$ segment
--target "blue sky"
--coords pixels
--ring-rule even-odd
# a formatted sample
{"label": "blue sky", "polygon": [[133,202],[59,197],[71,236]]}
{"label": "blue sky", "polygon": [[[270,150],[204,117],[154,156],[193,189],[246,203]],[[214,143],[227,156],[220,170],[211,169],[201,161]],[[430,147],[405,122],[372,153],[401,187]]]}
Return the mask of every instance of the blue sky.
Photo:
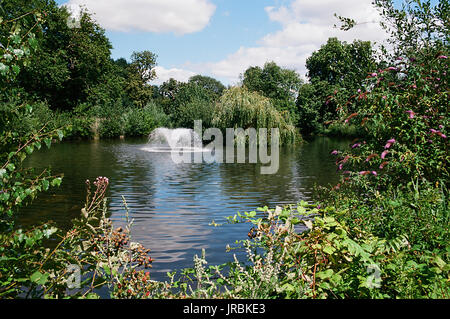
{"label": "blue sky", "polygon": [[[334,36],[349,42],[355,39],[369,40],[380,43],[386,36],[376,22],[379,16],[375,9],[371,6],[371,0],[64,0],[58,0],[58,4],[69,5],[74,11],[81,4],[93,12],[98,23],[104,28],[113,46],[112,57],[128,59],[133,51],[150,50],[158,55],[156,72],[158,77],[154,84],[159,84],[171,77],[184,81],[194,74],[202,74],[211,76],[220,80],[225,84],[236,84],[239,80],[239,74],[244,72],[247,67],[255,65],[262,65],[267,61],[273,61],[282,66],[295,70],[304,77],[306,58],[330,37]],[[363,22],[369,22],[349,32],[344,32],[332,27],[338,21],[333,17],[334,13],[351,17]]]}

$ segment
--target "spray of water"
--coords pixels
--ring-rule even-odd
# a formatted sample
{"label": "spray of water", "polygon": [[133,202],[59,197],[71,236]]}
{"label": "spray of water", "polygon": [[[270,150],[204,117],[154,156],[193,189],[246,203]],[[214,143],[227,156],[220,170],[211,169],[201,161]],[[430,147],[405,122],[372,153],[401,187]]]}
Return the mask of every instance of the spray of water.
{"label": "spray of water", "polygon": [[203,152],[202,141],[200,137],[194,130],[185,128],[178,128],[174,129],[164,128],[157,128],[150,134],[149,138],[149,142],[147,146],[142,149],[149,152],[170,152],[174,151],[187,152]]}

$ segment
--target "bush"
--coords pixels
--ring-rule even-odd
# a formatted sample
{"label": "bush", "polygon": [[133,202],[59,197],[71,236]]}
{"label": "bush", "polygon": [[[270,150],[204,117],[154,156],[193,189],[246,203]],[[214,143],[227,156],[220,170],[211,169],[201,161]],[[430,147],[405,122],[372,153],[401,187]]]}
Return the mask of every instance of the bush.
{"label": "bush", "polygon": [[153,117],[156,126],[159,127],[169,127],[172,125],[170,121],[170,116],[165,113],[162,106],[153,101],[152,101],[146,105],[145,110],[145,111]]}
{"label": "bush", "polygon": [[124,134],[127,136],[144,136],[149,135],[152,130],[156,127],[156,123],[152,113],[145,109],[139,108],[133,108],[123,115],[124,122]]}
{"label": "bush", "polygon": [[71,128],[69,132],[66,137],[66,138],[70,139],[71,138],[76,138],[89,139],[94,137],[94,133],[93,126],[95,122],[94,118],[88,116],[84,117],[72,116],[69,121]]}
{"label": "bush", "polygon": [[343,137],[360,137],[364,136],[365,132],[355,125],[345,125],[341,123],[336,122],[332,122],[328,127],[322,128],[319,132],[324,134],[328,136]]}
{"label": "bush", "polygon": [[177,111],[177,117],[176,126],[186,128],[194,128],[194,121],[198,120],[202,120],[202,126],[206,128],[211,127],[213,118],[214,110],[215,103],[208,100],[198,99],[194,98],[193,100],[186,103],[180,105]]}
{"label": "bush", "polygon": [[119,137],[123,135],[124,135],[124,131],[125,121],[123,117],[121,116],[111,116],[113,117],[109,117],[101,119],[99,127],[99,136],[103,138],[110,138]]}

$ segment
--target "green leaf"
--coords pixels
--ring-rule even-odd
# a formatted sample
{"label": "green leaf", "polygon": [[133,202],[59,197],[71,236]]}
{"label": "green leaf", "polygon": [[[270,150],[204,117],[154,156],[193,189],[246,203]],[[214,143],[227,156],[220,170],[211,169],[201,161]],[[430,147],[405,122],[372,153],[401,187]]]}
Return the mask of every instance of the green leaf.
{"label": "green leaf", "polygon": [[62,180],[63,179],[59,177],[54,179],[53,179],[51,183],[51,185],[54,187],[55,186],[59,187],[61,184]]}
{"label": "green leaf", "polygon": [[320,272],[317,273],[316,276],[322,279],[326,279],[331,278],[334,273],[335,272],[331,269],[328,269],[328,270]]}
{"label": "green leaf", "polygon": [[46,191],[50,188],[49,187],[50,184],[48,180],[43,180],[42,182],[43,190]]}
{"label": "green leaf", "polygon": [[27,146],[25,149],[26,153],[30,155],[31,154],[32,154],[34,150],[33,146]]}
{"label": "green leaf", "polygon": [[6,173],[7,172],[6,169],[0,169],[0,178],[4,178],[3,177]]}
{"label": "green leaf", "polygon": [[16,65],[14,65],[10,68],[12,68],[12,70],[15,74],[16,76],[20,71],[20,67]]}
{"label": "green leaf", "polygon": [[105,265],[104,264],[103,269],[104,269],[106,274],[109,275],[111,275],[111,270],[109,266]]}
{"label": "green leaf", "polygon": [[29,38],[28,41],[30,45],[30,47],[34,50],[36,49],[38,42],[35,38]]}
{"label": "green leaf", "polygon": [[336,249],[330,245],[328,245],[324,247],[323,250],[326,253],[331,255],[332,254],[336,251]]}
{"label": "green leaf", "polygon": [[15,169],[15,165],[12,163],[9,164],[5,167],[10,171],[14,171]]}
{"label": "green leaf", "polygon": [[38,271],[37,271],[31,275],[30,280],[40,285],[44,285],[47,281],[49,276],[49,274],[44,274]]}
{"label": "green leaf", "polygon": [[51,146],[51,139],[50,138],[46,138],[43,140],[47,147],[48,148],[52,147]]}
{"label": "green leaf", "polygon": [[63,139],[64,135],[62,131],[61,130],[57,130],[57,134],[60,141]]}

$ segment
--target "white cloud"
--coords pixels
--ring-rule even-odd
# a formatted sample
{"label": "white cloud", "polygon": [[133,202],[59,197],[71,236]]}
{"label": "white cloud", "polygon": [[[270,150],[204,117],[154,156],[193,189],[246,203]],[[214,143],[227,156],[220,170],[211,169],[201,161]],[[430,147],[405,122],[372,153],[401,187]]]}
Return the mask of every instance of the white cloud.
{"label": "white cloud", "polygon": [[[239,74],[243,73],[249,66],[261,66],[268,61],[274,61],[281,66],[296,70],[303,78],[306,73],[305,63],[308,57],[331,37],[336,37],[342,41],[351,42],[356,39],[375,42],[381,42],[386,38],[386,34],[379,25],[379,12],[371,5],[372,0],[317,0],[311,1],[293,0],[289,6],[271,7],[264,8],[270,20],[280,23],[282,28],[278,31],[266,35],[258,42],[259,46],[251,47],[242,47],[236,52],[219,61],[194,65],[188,65],[190,69],[208,73],[217,77],[226,78],[229,83],[237,83],[239,79]],[[352,18],[361,24],[348,31],[342,31],[333,26],[340,23],[333,14]]]}
{"label": "white cloud", "polygon": [[173,68],[167,69],[161,66],[157,66],[156,65],[155,70],[157,77],[155,80],[151,81],[152,86],[153,85],[159,85],[168,80],[171,78],[173,78],[178,81],[184,82],[188,81],[190,77],[196,75],[197,73],[188,70],[177,68]]}
{"label": "white cloud", "polygon": [[66,5],[70,8],[76,8],[80,6],[84,6],[91,12],[95,14],[95,17],[99,24],[106,29],[117,31],[140,31],[161,33],[168,32],[173,32],[178,35],[196,32],[201,30],[206,27],[215,11],[216,7],[208,0],[100,0],[69,0]]}

